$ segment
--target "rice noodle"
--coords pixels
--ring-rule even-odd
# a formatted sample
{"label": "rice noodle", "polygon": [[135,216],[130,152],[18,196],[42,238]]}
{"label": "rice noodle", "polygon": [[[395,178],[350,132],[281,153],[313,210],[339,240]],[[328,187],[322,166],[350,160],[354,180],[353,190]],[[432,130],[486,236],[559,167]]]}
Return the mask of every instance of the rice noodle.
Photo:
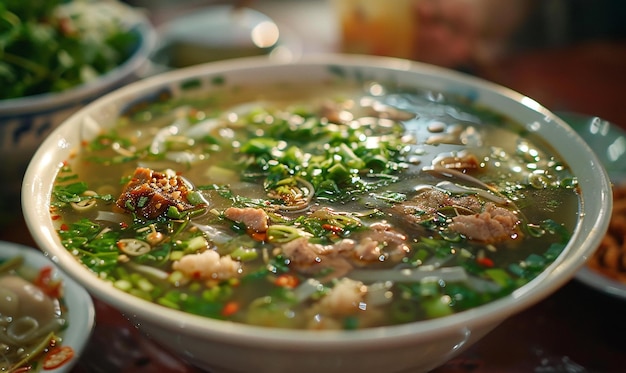
{"label": "rice noodle", "polygon": [[203,224],[198,223],[192,221],[191,224],[195,227],[202,231],[209,240],[215,243],[226,243],[230,241],[234,238],[232,234],[230,234],[223,230],[215,228],[214,226]]}
{"label": "rice noodle", "polygon": [[195,140],[203,138],[205,136],[221,126],[222,122],[219,120],[214,118],[210,118],[198,123],[194,124],[186,130],[184,134],[188,137]]}
{"label": "rice noodle", "polygon": [[382,281],[405,282],[418,282],[430,278],[440,279],[444,281],[455,282],[461,282],[466,281],[469,277],[464,268],[458,267],[441,268],[432,270],[412,269],[404,269],[400,270],[394,269],[372,270],[362,270],[358,269],[354,270],[347,275],[348,278],[366,283],[373,283]]}
{"label": "rice noodle", "polygon": [[172,136],[177,135],[186,130],[190,127],[189,121],[186,117],[187,112],[189,111],[189,107],[182,107],[176,110],[175,115],[178,118],[170,125],[162,128],[157,132],[152,141],[150,145],[150,152],[153,154],[161,154],[167,150],[167,148],[165,144],[167,139]]}
{"label": "rice noodle", "polygon": [[393,281],[386,281],[382,282],[376,282],[372,284],[367,287],[366,301],[369,306],[377,306],[384,305],[390,303],[393,299],[392,293],[390,290],[393,285]]}
{"label": "rice noodle", "polygon": [[161,270],[154,267],[144,265],[135,263],[135,262],[130,261],[125,263],[126,266],[131,267],[134,271],[142,273],[145,275],[162,280],[169,278],[169,273]]}
{"label": "rice noodle", "polygon": [[493,292],[497,292],[501,290],[501,286],[494,282],[477,277],[473,276],[470,276],[467,283],[471,288],[478,292],[482,293]]}
{"label": "rice noodle", "polygon": [[309,278],[304,282],[294,289],[294,296],[298,303],[299,303],[307,299],[312,295],[318,291],[322,289],[323,286],[321,282],[313,278]]}
{"label": "rice noodle", "polygon": [[[273,207],[283,211],[288,211],[293,212],[300,211],[304,210],[308,208],[312,199],[315,194],[315,189],[313,185],[305,179],[296,176],[295,181],[303,186],[302,188],[295,186],[293,189],[297,190],[301,196],[304,198],[299,200],[296,204],[290,205],[285,204],[279,205],[273,205]],[[271,194],[268,195],[272,196]]]}
{"label": "rice noodle", "polygon": [[458,194],[469,193],[478,195],[486,199],[498,204],[502,205],[506,205],[510,203],[509,200],[501,196],[493,194],[486,190],[482,189],[468,187],[447,181],[444,181],[437,184],[436,186],[441,189],[445,190],[452,193]]}
{"label": "rice noodle", "polygon": [[107,221],[115,223],[129,222],[129,215],[109,211],[105,211],[99,210],[97,216],[95,220],[103,221]]}
{"label": "rice noodle", "polygon": [[65,319],[61,318],[54,318],[44,325],[39,325],[39,322],[35,319],[29,316],[26,316],[13,320],[6,330],[6,335],[13,344],[29,344],[49,333],[59,331],[65,323]]}

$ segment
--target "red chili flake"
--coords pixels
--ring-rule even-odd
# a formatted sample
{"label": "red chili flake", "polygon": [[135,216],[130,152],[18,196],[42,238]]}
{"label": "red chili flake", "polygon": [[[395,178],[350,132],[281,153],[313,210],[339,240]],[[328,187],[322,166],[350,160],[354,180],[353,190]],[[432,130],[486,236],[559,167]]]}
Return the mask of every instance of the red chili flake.
{"label": "red chili flake", "polygon": [[290,288],[295,288],[299,283],[299,279],[295,276],[291,274],[282,274],[278,276],[274,282],[274,284],[281,287]]}
{"label": "red chili flake", "polygon": [[324,229],[330,231],[334,233],[339,233],[343,232],[343,228],[340,227],[335,225],[327,224],[323,224],[322,227]]}
{"label": "red chili flake", "polygon": [[248,235],[254,240],[259,242],[263,242],[266,241],[267,237],[267,233],[265,232],[259,232],[252,230],[248,230]]}
{"label": "red chili flake", "polygon": [[239,309],[239,305],[238,303],[234,301],[229,301],[231,302],[226,303],[223,308],[221,312],[222,316],[226,317],[231,316],[236,313]]}
{"label": "red chili flake", "polygon": [[47,370],[55,369],[65,364],[71,360],[74,355],[74,351],[72,347],[68,346],[62,346],[54,348],[47,353],[42,364],[44,369]]}
{"label": "red chili flake", "polygon": [[37,287],[41,289],[44,293],[53,298],[58,298],[61,296],[62,288],[62,282],[59,280],[53,280],[53,268],[49,266],[44,266],[39,272],[37,278],[33,282]]}
{"label": "red chili flake", "polygon": [[122,229],[124,229],[128,228],[128,224],[125,222],[120,222],[119,225]]}
{"label": "red chili flake", "polygon": [[479,265],[490,268],[494,266],[494,262],[490,258],[484,257],[480,257],[482,258],[477,258],[476,261]]}

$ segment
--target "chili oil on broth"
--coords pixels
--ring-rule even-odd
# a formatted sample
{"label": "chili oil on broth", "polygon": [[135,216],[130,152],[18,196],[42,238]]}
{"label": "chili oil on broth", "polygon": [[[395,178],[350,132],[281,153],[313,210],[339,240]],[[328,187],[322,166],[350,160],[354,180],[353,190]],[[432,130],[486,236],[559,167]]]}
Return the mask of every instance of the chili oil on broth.
{"label": "chili oil on broth", "polygon": [[[460,98],[423,90],[387,88],[375,82],[362,86],[281,87],[276,90],[223,90],[204,97],[154,103],[146,108],[121,117],[113,129],[79,150],[78,156],[59,172],[56,185],[62,188],[82,180],[90,193],[79,189],[79,208],[53,195],[53,215],[60,217],[59,233],[65,246],[94,272],[118,288],[161,305],[209,317],[266,326],[319,329],[353,329],[416,321],[462,311],[508,294],[543,271],[563,249],[576,222],[579,204],[574,177],[546,145],[526,135],[521,124]],[[114,203],[138,166],[161,172],[171,170],[193,186],[197,206],[174,217],[138,218]],[[466,231],[451,231],[449,225],[456,215],[481,216],[493,225],[500,208],[515,213],[502,219],[517,219],[507,237],[472,239]],[[224,212],[231,206],[265,211],[270,229],[258,231]],[[133,240],[146,246],[147,253],[130,255],[121,249],[120,239]],[[172,263],[206,250],[221,255],[187,260],[184,271]],[[218,274],[220,268],[231,268],[232,275]],[[496,206],[491,215],[483,209]],[[204,273],[211,265],[216,273]],[[300,206],[297,197],[309,202]]]}

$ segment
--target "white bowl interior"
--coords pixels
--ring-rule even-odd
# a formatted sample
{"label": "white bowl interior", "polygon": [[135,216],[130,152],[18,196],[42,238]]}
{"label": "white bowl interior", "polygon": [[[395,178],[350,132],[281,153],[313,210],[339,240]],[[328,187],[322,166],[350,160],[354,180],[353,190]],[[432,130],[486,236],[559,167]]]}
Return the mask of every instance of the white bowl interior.
{"label": "white bowl interior", "polygon": [[[251,58],[206,64],[171,72],[135,83],[102,98],[71,117],[46,140],[32,160],[23,183],[23,208],[27,223],[36,241],[59,265],[97,297],[138,318],[141,322],[160,326],[153,334],[184,333],[198,339],[215,339],[227,345],[244,345],[264,349],[286,349],[298,351],[347,351],[358,352],[382,344],[397,346],[437,339],[443,335],[454,336],[458,345],[451,350],[460,350],[486,333],[507,317],[545,298],[569,280],[592,252],[606,229],[612,200],[608,178],[601,164],[587,145],[571,128],[541,105],[529,98],[510,90],[463,74],[427,65],[391,58],[340,55],[336,56],[309,56],[295,63],[270,61],[265,58]],[[508,296],[483,306],[443,318],[397,326],[360,330],[348,333],[275,330],[270,333],[264,328],[232,324],[185,314],[149,303],[122,292],[99,280],[71,256],[60,243],[48,210],[52,183],[59,165],[81,141],[81,135],[88,135],[113,120],[122,109],[132,102],[166,88],[177,95],[182,82],[198,79],[204,88],[211,89],[212,78],[223,77],[227,84],[274,84],[278,81],[317,81],[337,74],[354,78],[364,77],[385,81],[400,82],[440,91],[464,95],[508,115],[551,143],[554,149],[571,167],[579,182],[584,211],[581,215],[573,237],[561,257],[540,276]]]}

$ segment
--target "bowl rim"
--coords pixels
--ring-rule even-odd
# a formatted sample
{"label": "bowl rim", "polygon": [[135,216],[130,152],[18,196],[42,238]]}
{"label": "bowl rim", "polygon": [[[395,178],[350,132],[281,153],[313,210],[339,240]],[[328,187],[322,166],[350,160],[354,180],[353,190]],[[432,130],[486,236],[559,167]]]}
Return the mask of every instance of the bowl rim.
{"label": "bowl rim", "polygon": [[0,241],[0,258],[6,259],[20,255],[24,257],[24,264],[29,267],[34,268],[41,268],[45,266],[51,266],[53,269],[53,277],[61,279],[64,289],[64,298],[69,310],[69,323],[64,336],[61,346],[70,346],[74,351],[74,356],[71,361],[55,369],[47,370],[45,372],[54,373],[62,373],[69,372],[80,358],[89,340],[95,325],[95,307],[92,299],[89,293],[70,276],[65,273],[59,266],[44,253],[32,247],[7,241]]}
{"label": "bowl rim", "polygon": [[[559,116],[567,122],[591,147],[605,167],[611,181],[615,185],[624,185],[626,181],[626,165],[624,161],[626,153],[616,151],[619,147],[615,145],[621,144],[626,137],[626,130],[618,125],[597,116],[573,112],[556,112]],[[575,275],[575,279],[589,287],[604,294],[618,298],[626,301],[626,282],[613,278],[599,269],[593,268],[585,264]]]}
{"label": "bowl rim", "polygon": [[129,29],[137,32],[140,37],[138,44],[134,51],[123,63],[99,76],[94,80],[80,84],[62,92],[49,92],[27,96],[0,100],[0,117],[12,117],[35,112],[56,111],[62,108],[69,106],[74,102],[81,102],[103,90],[113,86],[134,73],[141,71],[154,53],[157,43],[157,33],[149,19],[140,12],[131,8],[133,12],[131,19],[136,20]]}
{"label": "bowl rim", "polygon": [[[100,280],[86,269],[67,264],[71,260],[75,260],[66,249],[52,253],[60,264],[68,266],[67,271],[81,283],[87,283],[88,290],[104,301],[129,314],[140,316],[142,322],[150,322],[172,331],[185,329],[187,333],[199,337],[209,335],[220,337],[220,342],[261,346],[268,344],[294,349],[314,347],[323,350],[332,350],[337,348],[358,349],[375,341],[396,344],[432,337],[442,333],[456,333],[460,330],[468,330],[468,325],[480,325],[497,324],[513,314],[545,298],[572,278],[576,269],[581,267],[592,249],[587,246],[572,247],[575,240],[598,240],[608,226],[607,214],[612,205],[608,177],[602,166],[593,171],[598,173],[601,189],[598,193],[604,205],[599,207],[600,218],[595,217],[589,224],[594,226],[584,238],[577,228],[566,250],[577,250],[580,255],[563,257],[532,281],[507,296],[484,305],[441,318],[398,325],[348,331],[322,331],[286,330],[254,326],[206,318],[159,306],[122,292]],[[378,68],[432,74],[443,80],[450,79],[465,86],[479,87],[529,110],[543,115],[575,141],[577,147],[588,154],[590,164],[599,165],[598,161],[585,142],[562,120],[534,100],[513,90],[479,78],[437,66],[397,58],[359,55],[325,54],[303,56],[293,61],[276,61],[263,57],[251,57],[225,61],[212,62],[167,72],[133,83],[108,94],[89,104],[69,118],[66,123],[76,122],[101,105],[105,105],[122,97],[130,97],[134,94],[190,78],[251,68],[278,67],[285,65],[343,66],[348,67]],[[28,226],[40,247],[59,246],[55,231],[39,223],[33,209],[38,205],[46,206],[49,195],[44,196],[34,193],[43,187],[36,180],[37,167],[47,167],[45,149],[45,144],[36,153],[24,179],[22,195],[36,198],[23,200],[26,220]],[[46,141],[48,147],[59,140],[57,134],[66,126],[60,126]],[[168,320],[169,324],[162,324],[160,320]],[[585,217],[579,218],[579,226]]]}

